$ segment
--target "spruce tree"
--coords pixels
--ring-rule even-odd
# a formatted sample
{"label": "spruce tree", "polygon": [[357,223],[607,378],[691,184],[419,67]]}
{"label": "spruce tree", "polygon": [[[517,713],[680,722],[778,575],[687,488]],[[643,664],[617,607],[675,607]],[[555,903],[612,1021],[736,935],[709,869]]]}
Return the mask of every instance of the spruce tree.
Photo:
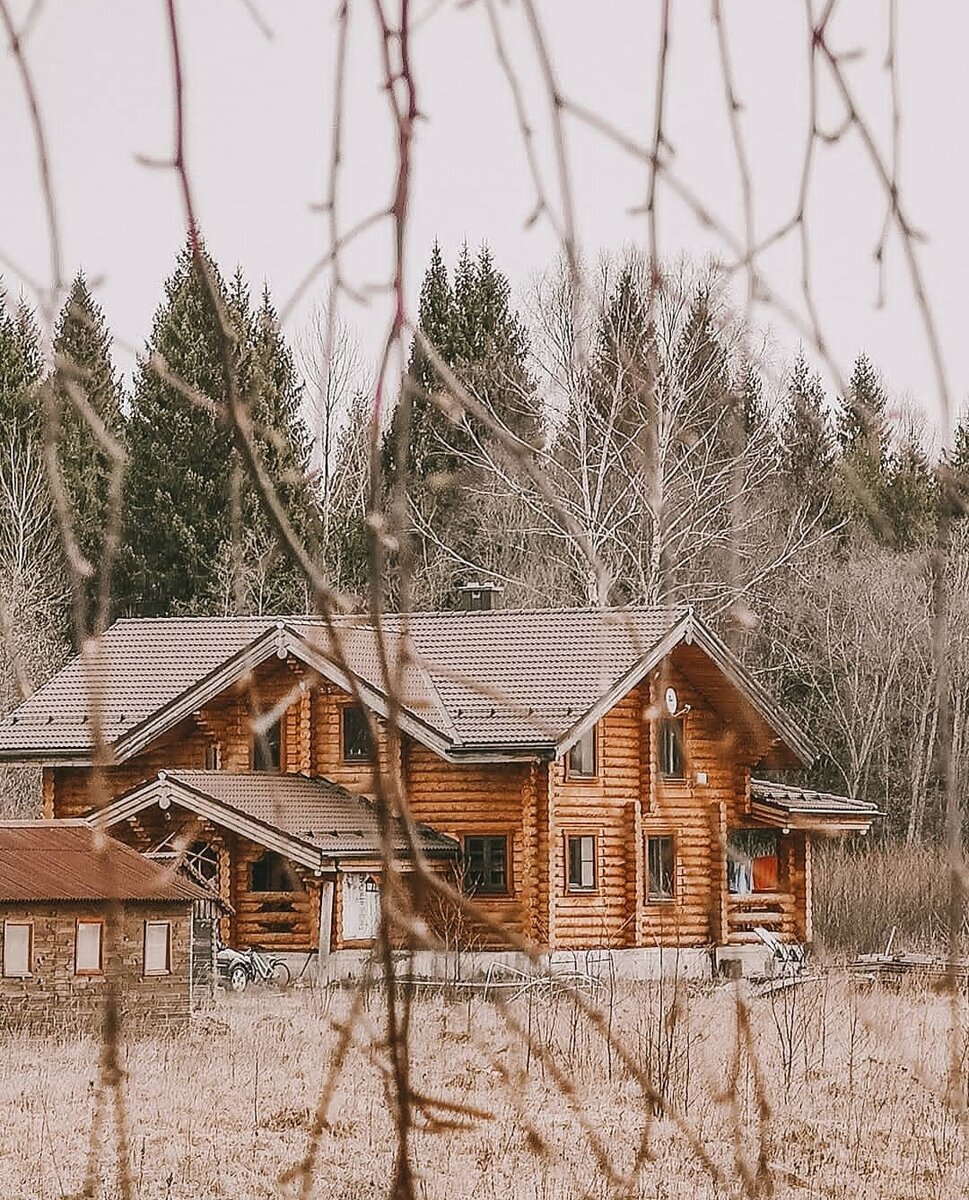
{"label": "spruce tree", "polygon": [[[302,389],[291,349],[284,339],[268,289],[264,287],[258,308],[249,315],[245,323],[240,386],[249,403],[255,447],[275,494],[298,538],[305,543],[314,530],[314,513],[307,483],[310,447],[301,415]],[[258,593],[251,591],[243,607],[265,611],[301,611],[307,607],[305,583],[298,569],[278,545],[276,531],[254,482],[246,477],[242,493],[242,511],[249,550],[249,561],[243,556],[242,569],[257,585]],[[248,314],[249,304],[240,276],[233,287],[237,311]]]}
{"label": "spruce tree", "polygon": [[838,416],[837,441],[840,454],[837,471],[836,507],[847,524],[847,534],[871,536],[887,545],[893,538],[890,516],[887,511],[890,444],[886,414],[887,398],[878,374],[866,355],[860,354],[856,360]]}
{"label": "spruce tree", "polygon": [[[210,305],[207,288],[190,244],[180,252],[174,272],[165,285],[165,300],[157,312],[145,353],[138,361],[126,434],[129,455],[125,494],[124,547],[119,565],[118,614],[159,615],[197,610],[216,589],[220,553],[230,538],[229,489],[232,444],[229,430],[219,413],[226,401],[228,384],[222,358],[219,325]],[[247,313],[239,311],[240,297],[232,303],[215,263],[206,256],[204,261],[240,343],[243,339]]]}
{"label": "spruce tree", "polygon": [[11,447],[20,448],[29,442],[36,444],[40,433],[39,411],[35,391],[43,370],[40,336],[33,314],[22,300],[14,312],[8,310],[5,294],[0,287],[0,434],[3,438],[6,453]]}
{"label": "spruce tree", "polygon": [[788,380],[786,404],[780,423],[782,473],[788,508],[797,508],[805,499],[814,504],[826,504],[831,498],[831,476],[834,460],[834,443],[823,386],[819,376],[810,370],[802,351],[798,355]]}
{"label": "spruce tree", "polygon": [[79,400],[88,405],[111,438],[119,439],[122,427],[121,387],[111,359],[111,339],[102,310],[92,296],[82,273],[77,274],[56,325],[53,344],[54,368],[50,381],[53,404],[52,413],[60,472],[71,511],[73,537],[93,573],[84,606],[94,600],[103,557],[104,541],[110,519],[109,491],[112,460],[79,406]]}
{"label": "spruce tree", "polygon": [[[440,553],[433,547],[438,543],[463,563],[482,563],[488,547],[482,528],[481,492],[489,489],[489,473],[482,461],[481,446],[486,446],[488,455],[505,454],[488,425],[463,409],[460,396],[453,394],[416,339],[410,360],[404,398],[392,418],[382,446],[381,461],[384,483],[389,489],[397,479],[400,460],[407,464],[408,498],[418,529],[431,529],[429,538],[417,532],[415,549],[425,565],[426,603],[445,604],[453,600],[453,581]],[[510,284],[494,264],[486,246],[475,256],[464,246],[452,284],[439,246],[436,242],[421,290],[419,324],[422,333],[446,365],[495,422],[530,445],[541,436],[541,414],[527,364],[528,346],[523,326],[511,307]],[[442,569],[432,582],[428,566],[432,559]],[[473,490],[479,502],[469,500]]]}

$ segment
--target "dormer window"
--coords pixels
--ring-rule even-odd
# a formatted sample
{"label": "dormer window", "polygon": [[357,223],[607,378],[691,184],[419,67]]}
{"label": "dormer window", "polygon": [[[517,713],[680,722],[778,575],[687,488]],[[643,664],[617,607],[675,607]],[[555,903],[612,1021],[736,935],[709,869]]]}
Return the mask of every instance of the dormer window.
{"label": "dormer window", "polygon": [[254,771],[280,771],[282,763],[281,756],[282,743],[281,728],[281,720],[277,720],[262,733],[254,732],[252,762]]}
{"label": "dormer window", "polygon": [[342,756],[344,763],[371,762],[374,757],[373,746],[366,714],[361,706],[356,704],[345,704],[342,709]]}

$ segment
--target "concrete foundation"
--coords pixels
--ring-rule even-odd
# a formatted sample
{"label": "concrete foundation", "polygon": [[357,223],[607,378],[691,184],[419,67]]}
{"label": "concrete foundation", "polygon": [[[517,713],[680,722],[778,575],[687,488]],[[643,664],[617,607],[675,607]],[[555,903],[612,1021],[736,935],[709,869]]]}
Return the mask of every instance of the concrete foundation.
{"label": "concrete foundation", "polygon": [[[711,948],[697,947],[685,948],[649,947],[579,951],[565,950],[541,954],[535,961],[519,951],[439,952],[417,951],[407,969],[413,976],[450,983],[496,980],[516,975],[550,974],[560,976],[594,977],[605,982],[615,980],[646,981],[669,977],[709,979],[714,975],[715,961]],[[317,960],[315,972],[312,965],[303,977],[328,982],[351,981],[363,977],[369,963],[376,978],[382,973],[367,950],[339,950]]]}

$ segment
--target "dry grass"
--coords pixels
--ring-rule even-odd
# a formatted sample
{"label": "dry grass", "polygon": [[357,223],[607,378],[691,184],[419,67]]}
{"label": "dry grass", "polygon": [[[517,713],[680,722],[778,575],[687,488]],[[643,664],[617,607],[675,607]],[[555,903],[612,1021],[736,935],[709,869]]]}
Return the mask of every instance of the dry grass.
{"label": "dry grass", "polygon": [[[511,1022],[489,1001],[425,996],[416,1001],[412,1051],[416,1088],[437,1099],[469,1106],[479,1112],[438,1133],[424,1125],[413,1142],[421,1197],[550,1199],[562,1196],[709,1197],[746,1194],[741,1177],[753,1178],[759,1154],[768,1166],[757,1187],[763,1196],[907,1197],[928,1192],[938,1198],[963,1194],[963,1139],[957,1117],[943,1097],[950,1009],[948,999],[925,992],[858,992],[832,974],[783,998],[750,1001],[755,1060],[735,1056],[736,1010],[730,988],[628,985],[603,999],[621,1043],[652,1075],[724,1176],[718,1186],[673,1121],[659,1118],[652,1127],[649,1158],[636,1179],[623,1182],[652,1113],[638,1087],[563,995],[509,1003]],[[134,1180],[138,1198],[279,1196],[278,1176],[303,1154],[319,1087],[338,1038],[333,1026],[349,1010],[349,993],[330,990],[225,999],[184,1034],[133,1039],[124,1047]],[[44,1199],[76,1196],[82,1186],[99,1052],[98,1039],[7,1034],[0,1066],[0,1196]],[[346,1199],[385,1193],[395,1143],[385,1097],[379,995],[355,1029],[356,1046],[339,1083],[330,1126],[323,1138],[314,1195]],[[556,1067],[577,1087],[570,1101],[552,1079]],[[536,1045],[530,1056],[514,1022],[532,1029]],[[118,1195],[110,1164],[99,1195]]]}
{"label": "dry grass", "polygon": [[816,940],[822,952],[836,957],[883,950],[893,927],[896,931],[894,948],[943,953],[948,943],[950,874],[943,849],[933,845],[878,844],[846,839],[816,846],[814,862],[814,919]]}

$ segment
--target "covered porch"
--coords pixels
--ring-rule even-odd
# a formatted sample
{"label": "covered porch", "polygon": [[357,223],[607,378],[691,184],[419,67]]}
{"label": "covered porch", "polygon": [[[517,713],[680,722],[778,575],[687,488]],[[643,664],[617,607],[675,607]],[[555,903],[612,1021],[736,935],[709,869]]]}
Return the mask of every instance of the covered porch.
{"label": "covered porch", "polygon": [[811,850],[813,838],[854,833],[866,834],[879,814],[875,806],[846,797],[764,780],[751,780],[749,810],[743,825],[727,831],[721,902],[721,944],[728,946],[758,945],[762,940],[756,930],[766,930],[782,941],[808,943],[813,940],[811,916]]}

